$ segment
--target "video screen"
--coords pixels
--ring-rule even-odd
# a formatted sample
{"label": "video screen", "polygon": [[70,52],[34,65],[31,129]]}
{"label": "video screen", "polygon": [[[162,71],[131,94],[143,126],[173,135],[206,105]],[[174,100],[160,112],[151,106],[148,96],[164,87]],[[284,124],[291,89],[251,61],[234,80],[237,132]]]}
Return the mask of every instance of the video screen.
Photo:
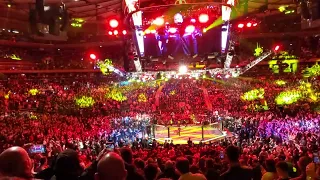
{"label": "video screen", "polygon": [[34,154],[41,153],[45,153],[46,151],[46,147],[43,145],[34,145],[30,147],[29,152],[29,153]]}
{"label": "video screen", "polygon": [[145,57],[167,57],[171,58],[196,57],[217,53],[221,51],[221,28],[222,24],[221,15],[221,7],[210,5],[178,5],[171,7],[165,7],[154,9],[143,10],[142,13],[144,36]]}

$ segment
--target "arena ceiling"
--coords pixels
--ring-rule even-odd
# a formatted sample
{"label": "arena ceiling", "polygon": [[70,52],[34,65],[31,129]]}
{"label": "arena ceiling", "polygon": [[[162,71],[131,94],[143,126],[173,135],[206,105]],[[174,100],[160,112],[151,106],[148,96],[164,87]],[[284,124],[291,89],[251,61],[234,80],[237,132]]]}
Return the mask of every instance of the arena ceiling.
{"label": "arena ceiling", "polygon": [[[62,0],[64,2],[68,10],[72,17],[85,19],[87,23],[103,22],[106,18],[120,15],[123,11],[123,4],[122,0]],[[22,26],[26,27],[28,22],[30,5],[31,7],[35,2],[35,0],[0,0],[0,22],[1,28],[14,28],[18,26]],[[260,8],[267,4],[268,4],[268,9],[277,9],[279,6],[293,4],[293,0],[249,0],[248,7],[248,13],[257,11]],[[142,0],[141,4],[149,4],[174,3],[175,0]],[[236,2],[238,4],[237,8],[238,14],[243,14],[245,11],[244,4]],[[62,1],[60,0],[46,0],[45,2],[46,4],[59,3]],[[201,0],[189,0],[191,2],[197,2]],[[203,0],[201,1],[209,1],[207,0]],[[8,27],[9,25],[14,27]],[[213,1],[217,2],[216,0]]]}

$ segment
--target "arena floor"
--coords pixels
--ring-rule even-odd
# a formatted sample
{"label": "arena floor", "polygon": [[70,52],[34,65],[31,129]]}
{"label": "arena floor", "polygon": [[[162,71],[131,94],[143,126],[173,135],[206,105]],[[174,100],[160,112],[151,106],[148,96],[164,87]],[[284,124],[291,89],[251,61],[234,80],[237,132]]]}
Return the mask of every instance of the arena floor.
{"label": "arena floor", "polygon": [[[170,138],[168,138],[168,128],[163,126],[162,128],[156,128],[155,131],[155,138],[159,143],[163,142],[167,139],[172,139],[175,145],[176,144],[187,144],[188,139],[191,138],[191,139],[196,145],[202,138],[202,130],[201,126],[193,125],[191,126],[181,126],[180,135],[179,132],[179,127],[175,126],[170,126],[169,129]],[[227,134],[215,128],[208,126],[204,127],[203,131],[204,133],[204,137],[203,142],[218,140],[225,137],[226,135]]]}

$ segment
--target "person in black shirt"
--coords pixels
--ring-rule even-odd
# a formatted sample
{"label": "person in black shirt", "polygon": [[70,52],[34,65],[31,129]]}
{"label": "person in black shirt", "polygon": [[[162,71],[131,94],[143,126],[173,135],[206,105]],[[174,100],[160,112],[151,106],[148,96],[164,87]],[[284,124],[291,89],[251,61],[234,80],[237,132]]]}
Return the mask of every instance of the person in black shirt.
{"label": "person in black shirt", "polygon": [[223,180],[240,180],[238,179],[245,180],[252,180],[253,178],[253,173],[252,169],[245,168],[241,167],[239,161],[240,151],[238,147],[234,146],[228,146],[226,149],[226,157],[229,162],[230,165],[229,170],[228,170],[222,174],[221,173],[220,179]]}
{"label": "person in black shirt", "polygon": [[288,163],[284,161],[281,161],[277,163],[276,166],[276,170],[279,177],[279,180],[288,180],[290,179],[289,174],[289,167]]}
{"label": "person in black shirt", "polygon": [[127,171],[127,180],[144,180],[144,177],[136,171],[136,169],[133,164],[133,155],[131,149],[127,148],[122,148],[121,147],[120,152],[122,158],[125,162],[125,167]]}
{"label": "person in black shirt", "polygon": [[187,142],[189,146],[192,146],[192,141],[190,137]]}

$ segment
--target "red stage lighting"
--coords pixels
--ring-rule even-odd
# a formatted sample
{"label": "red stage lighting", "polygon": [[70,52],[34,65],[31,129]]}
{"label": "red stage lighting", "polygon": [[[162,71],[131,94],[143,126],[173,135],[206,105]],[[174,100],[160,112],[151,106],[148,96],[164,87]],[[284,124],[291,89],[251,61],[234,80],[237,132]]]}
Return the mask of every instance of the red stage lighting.
{"label": "red stage lighting", "polygon": [[109,22],[110,27],[114,28],[118,27],[119,23],[116,19],[111,19]]}
{"label": "red stage lighting", "polygon": [[192,25],[188,25],[185,30],[186,33],[193,33],[195,30],[195,26]]}
{"label": "red stage lighting", "polygon": [[169,28],[169,33],[175,34],[177,31],[177,29],[175,28],[171,28],[173,27]]}
{"label": "red stage lighting", "polygon": [[91,54],[89,55],[90,59],[95,60],[96,59],[96,55],[95,54]]}
{"label": "red stage lighting", "polygon": [[242,24],[238,24],[238,28],[243,28],[244,26],[244,24],[240,23]]}
{"label": "red stage lighting", "polygon": [[255,28],[258,24],[259,23],[254,23],[253,25]]}
{"label": "red stage lighting", "polygon": [[252,23],[250,22],[245,25],[250,28],[251,26],[252,28]]}
{"label": "red stage lighting", "polygon": [[200,14],[199,18],[199,22],[202,23],[207,23],[209,21],[209,17],[208,14]]}
{"label": "red stage lighting", "polygon": [[108,34],[111,35],[113,34],[112,31],[109,31]]}
{"label": "red stage lighting", "polygon": [[122,31],[123,35],[126,35],[128,33],[126,32],[128,31],[124,30]]}
{"label": "red stage lighting", "polygon": [[279,44],[278,46],[277,44],[274,49],[276,51],[278,51],[280,48]]}
{"label": "red stage lighting", "polygon": [[158,26],[162,26],[164,23],[164,18],[163,17],[159,17],[157,18],[153,21],[153,25],[154,24]]}
{"label": "red stage lighting", "polygon": [[118,35],[118,30],[114,30],[113,33],[114,35]]}

